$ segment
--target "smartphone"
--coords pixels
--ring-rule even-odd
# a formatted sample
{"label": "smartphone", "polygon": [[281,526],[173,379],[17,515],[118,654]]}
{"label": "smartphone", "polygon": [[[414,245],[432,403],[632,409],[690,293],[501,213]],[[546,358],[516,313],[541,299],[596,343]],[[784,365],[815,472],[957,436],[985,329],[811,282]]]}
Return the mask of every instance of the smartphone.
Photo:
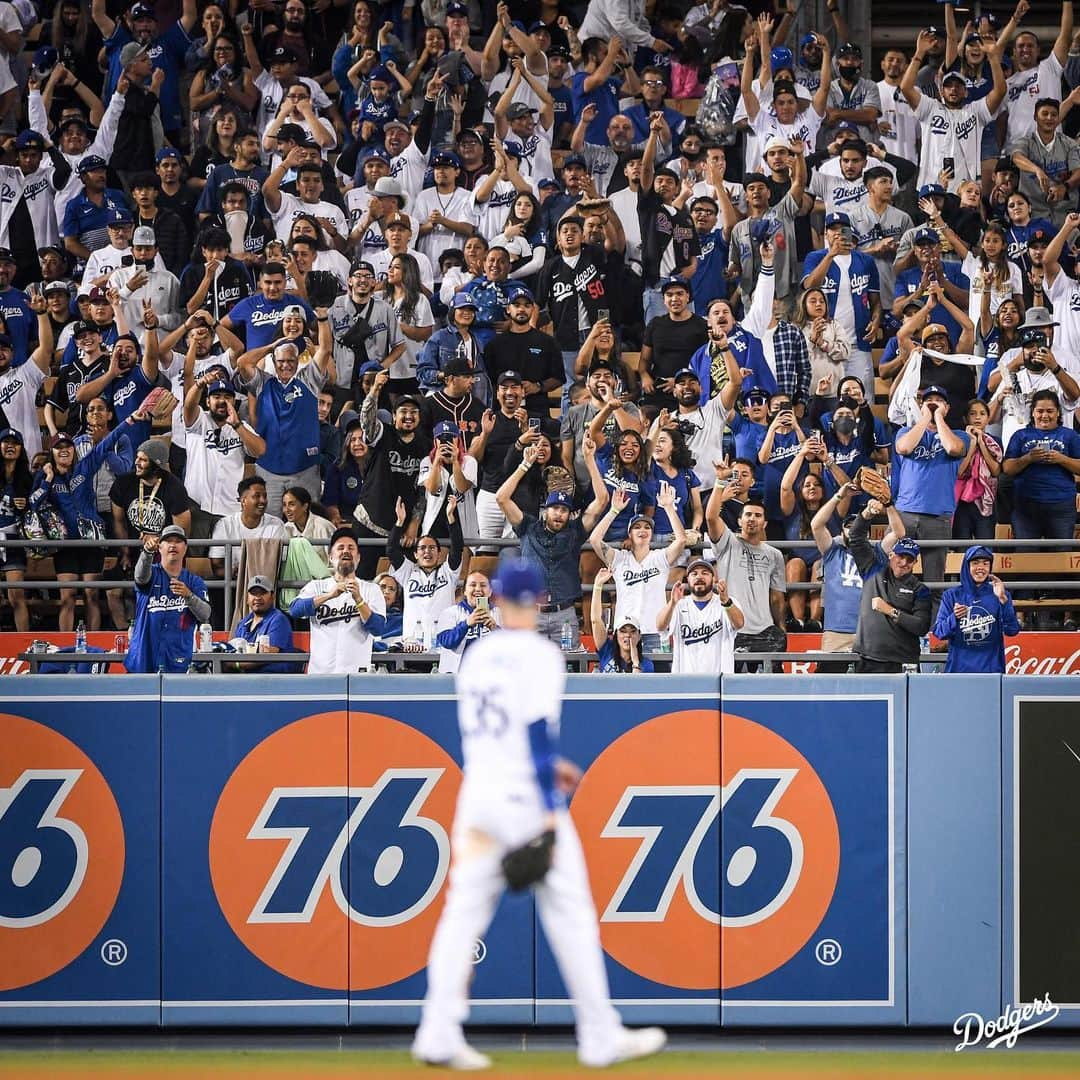
{"label": "smartphone", "polygon": [[954,176],[955,172],[954,157],[948,156],[943,158],[943,170],[948,172]]}
{"label": "smartphone", "polygon": [[489,610],[489,599],[485,596],[479,596],[476,601],[475,607],[479,610]]}
{"label": "smartphone", "polygon": [[528,424],[530,431],[539,433],[541,426],[541,420],[537,417],[529,417]]}
{"label": "smartphone", "polygon": [[597,321],[603,321],[610,322],[610,311],[607,309],[599,309],[597,313]]}
{"label": "smartphone", "polygon": [[134,256],[129,254],[130,255],[123,255],[121,258],[121,267],[130,267],[134,265]]}

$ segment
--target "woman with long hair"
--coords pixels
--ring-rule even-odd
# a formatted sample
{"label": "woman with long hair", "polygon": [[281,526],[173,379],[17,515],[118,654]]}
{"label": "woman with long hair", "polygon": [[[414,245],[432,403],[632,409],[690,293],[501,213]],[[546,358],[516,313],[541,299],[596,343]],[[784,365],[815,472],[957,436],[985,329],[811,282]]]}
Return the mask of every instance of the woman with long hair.
{"label": "woman with long hair", "polygon": [[190,175],[189,181],[193,187],[201,189],[212,171],[219,165],[231,163],[234,143],[241,126],[241,118],[236,107],[230,103],[219,107],[204,125],[205,131],[201,144],[193,155],[189,169]]}
{"label": "woman with long hair", "polygon": [[953,539],[995,539],[995,530],[997,488],[1003,454],[1001,446],[986,430],[990,420],[990,410],[980,398],[974,398],[968,404],[963,420],[969,439],[968,449],[959,467],[956,484],[956,504],[952,524]]}
{"label": "woman with long hair", "polygon": [[449,307],[452,297],[474,279],[484,275],[484,262],[489,248],[488,241],[481,235],[475,234],[466,239],[461,252],[465,266],[452,266],[445,270],[439,290],[439,300]]}
{"label": "woman with long hair", "polygon": [[622,383],[623,390],[635,397],[640,384],[636,372],[631,371],[622,361],[620,348],[612,326],[609,320],[597,320],[593,325],[575,360],[574,370],[575,378],[579,380],[585,379],[593,365],[602,365],[608,367]]}
{"label": "woman with long hair", "polygon": [[416,378],[416,362],[422,346],[431,336],[434,329],[434,317],[428,300],[422,290],[417,260],[408,254],[399,254],[392,259],[388,268],[386,284],[386,298],[397,314],[400,328],[405,340],[405,352],[390,368],[390,379],[387,385],[389,392],[398,394],[419,392],[419,385]]}
{"label": "woman with long hair", "polygon": [[[205,140],[212,149],[210,134],[213,129],[211,122],[219,110],[230,105],[237,114],[237,123],[232,132],[250,125],[252,113],[260,100],[250,70],[244,62],[243,52],[235,37],[221,32],[214,38],[210,54],[202,66],[195,74],[189,90],[189,100],[193,144]],[[231,137],[228,151],[224,151],[231,158]]]}
{"label": "woman with long hair", "polygon": [[989,400],[991,393],[988,386],[989,377],[997,370],[998,360],[1012,349],[1021,347],[1019,329],[1023,321],[1023,307],[1017,300],[1010,298],[1002,301],[992,319],[984,314],[980,314],[979,331],[981,338],[982,353],[986,358],[980,377],[977,395],[984,400]]}
{"label": "woman with long hair", "polygon": [[188,72],[194,73],[210,59],[215,40],[223,33],[234,38],[238,36],[236,24],[225,4],[212,0],[203,7],[200,17],[198,31],[194,31],[185,58],[185,66]]}
{"label": "woman with long hair", "polygon": [[[7,428],[0,432],[0,466],[2,473],[0,480],[0,537],[20,538],[24,512],[27,508],[33,480],[21,434],[13,429]],[[27,549],[20,547],[5,547],[0,539],[0,574],[5,580],[15,583],[24,581],[27,562]],[[12,607],[15,629],[24,633],[30,631],[30,625],[25,590],[15,588],[7,590],[7,598]]]}
{"label": "woman with long hair", "polygon": [[611,441],[604,432],[605,425],[622,402],[612,394],[590,422],[588,433],[596,448],[596,467],[610,495],[619,490],[629,498],[626,505],[607,530],[608,541],[621,542],[627,538],[631,522],[639,516],[652,517],[655,505],[652,494],[645,488],[644,480],[649,470],[650,462],[644,440],[638,430],[631,428],[621,429]]}
{"label": "woman with long hair", "polygon": [[669,519],[666,509],[657,501],[662,485],[667,484],[674,489],[676,496],[675,506],[686,533],[686,545],[691,547],[701,542],[704,515],[700,491],[700,481],[694,469],[695,460],[679,427],[663,426],[659,415],[651,428],[647,442],[651,450],[651,464],[645,479],[645,485],[657,507],[654,520],[655,540],[666,543],[674,537],[674,525]]}
{"label": "woman with long hair", "polygon": [[840,380],[844,377],[844,365],[854,346],[854,342],[845,327],[829,316],[828,303],[824,293],[820,288],[809,288],[801,294],[794,322],[801,329],[806,340],[811,362],[811,385],[817,388],[815,392],[820,396],[834,396],[837,392]]}
{"label": "woman with long hair", "polygon": [[1032,218],[1030,199],[1021,191],[1017,190],[1010,194],[1006,202],[1006,245],[1008,258],[1016,262],[1025,270],[1029,265],[1027,254],[1028,242],[1032,233],[1037,230],[1041,230],[1051,237],[1058,231],[1046,218]]}
{"label": "woman with long hair", "polygon": [[400,643],[403,633],[403,618],[404,592],[402,586],[391,573],[385,572],[377,575],[374,579],[384,597],[385,609],[385,626],[373,644],[373,652],[386,652],[392,646]]}
{"label": "woman with long hair", "polygon": [[349,422],[345,429],[341,453],[337,460],[328,466],[322,494],[322,504],[331,522],[337,527],[350,524],[362,490],[366,462],[367,448],[360,419],[356,418]]}
{"label": "woman with long hair", "polygon": [[[282,501],[282,511],[284,515],[286,533],[291,537],[303,537],[310,541],[315,540],[329,540],[337,527],[328,519],[317,512],[321,508],[313,505],[311,493],[303,486],[293,486],[285,489]],[[314,550],[324,562],[328,563],[329,546],[316,546]]]}
{"label": "woman with long hair", "polygon": [[519,193],[512,204],[501,233],[491,241],[492,246],[504,247],[511,256],[511,269],[509,277],[515,280],[521,280],[530,287],[534,286],[536,277],[546,261],[547,248],[546,231],[541,227],[539,201],[530,193]]}
{"label": "woman with long hair", "polygon": [[76,0],[61,0],[53,7],[50,19],[26,31],[27,47],[50,45],[57,50],[58,61],[80,81],[84,82],[98,96],[103,88],[103,75],[97,64],[97,56],[103,44],[101,32],[91,18],[89,5]]}
{"label": "woman with long hair", "polygon": [[[297,214],[290,227],[287,246],[301,273],[305,275],[311,270],[331,272],[337,278],[343,291],[346,289],[350,274],[350,264],[347,258],[329,244],[323,228],[314,215],[305,212]],[[293,242],[300,237],[310,240],[314,248],[314,258],[307,259],[293,248]],[[286,288],[290,291],[295,291],[296,282],[292,273],[289,273]]]}
{"label": "woman with long hair", "polygon": [[973,249],[964,248],[961,241],[956,250],[963,258],[961,269],[970,282],[968,314],[981,335],[987,333],[990,322],[1004,301],[1011,300],[1023,306],[1023,281],[1019,265],[1008,257],[1006,231],[1003,224],[992,220],[983,229],[979,244]]}

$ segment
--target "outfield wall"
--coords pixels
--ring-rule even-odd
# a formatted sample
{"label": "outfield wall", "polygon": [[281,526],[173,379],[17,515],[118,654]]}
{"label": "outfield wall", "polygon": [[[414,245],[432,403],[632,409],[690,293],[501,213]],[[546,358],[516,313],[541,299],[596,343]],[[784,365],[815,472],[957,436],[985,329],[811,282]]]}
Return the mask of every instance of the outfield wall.
{"label": "outfield wall", "polygon": [[[586,851],[614,998],[628,1021],[675,1024],[948,1026],[963,1012],[994,1017],[1006,1003],[1048,995],[1064,1007],[1059,1025],[1080,1014],[1080,935],[1074,932],[1080,806],[1072,795],[1080,775],[1080,711],[1065,678],[965,676],[734,676],[723,679],[571,675],[563,720],[563,752],[586,770],[571,809]],[[445,889],[460,753],[450,679],[408,679],[423,692],[402,698],[402,681],[381,677],[40,677],[0,681],[0,1025],[371,1025],[415,1023],[425,986],[424,962]],[[519,1026],[565,1023],[570,1015],[565,991],[527,895],[504,897],[489,932],[474,947],[473,1018],[481,1022]]]}

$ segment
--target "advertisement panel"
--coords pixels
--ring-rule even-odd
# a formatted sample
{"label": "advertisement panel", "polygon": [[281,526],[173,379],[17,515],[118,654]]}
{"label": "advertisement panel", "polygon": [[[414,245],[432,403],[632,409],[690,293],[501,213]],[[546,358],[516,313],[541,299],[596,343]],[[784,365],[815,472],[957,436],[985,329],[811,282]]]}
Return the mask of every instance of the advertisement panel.
{"label": "advertisement panel", "polygon": [[[571,678],[563,712],[561,751],[585,771],[569,807],[586,857],[613,999],[628,1022],[719,1023],[718,828],[720,786],[717,678],[680,677],[677,692],[670,682],[641,679],[630,685],[622,675]],[[538,1024],[571,1022],[568,996],[545,938],[537,929],[536,1015]]]}
{"label": "advertisement panel", "polygon": [[849,1024],[903,1023],[906,1017],[904,868],[905,682],[902,677],[815,677],[795,694],[789,679],[754,675],[725,677],[722,686],[722,980],[724,1024],[822,1023]]}
{"label": "advertisement panel", "polygon": [[157,676],[131,677],[121,697],[73,692],[77,685],[65,677],[42,676],[30,682],[4,680],[0,699],[0,1025],[115,1024],[158,1024],[160,1016],[159,943],[159,701]]}
{"label": "advertisement panel", "polygon": [[1003,1005],[1028,1003],[1046,995],[1062,1010],[1054,1026],[1080,1026],[1080,946],[1075,899],[1080,880],[1076,838],[1080,836],[1080,811],[1075,794],[1080,772],[1080,695],[1065,694],[1059,681],[1051,679],[1023,680],[1006,678],[1003,683],[1004,747],[1004,789],[1003,838],[1005,877],[1005,929]]}
{"label": "advertisement panel", "polygon": [[162,1017],[165,1024],[322,1024],[343,1026],[347,1020],[349,918],[343,878],[345,830],[356,801],[349,794],[346,678],[237,675],[218,679],[167,675],[162,682],[162,841],[163,875],[162,930]]}

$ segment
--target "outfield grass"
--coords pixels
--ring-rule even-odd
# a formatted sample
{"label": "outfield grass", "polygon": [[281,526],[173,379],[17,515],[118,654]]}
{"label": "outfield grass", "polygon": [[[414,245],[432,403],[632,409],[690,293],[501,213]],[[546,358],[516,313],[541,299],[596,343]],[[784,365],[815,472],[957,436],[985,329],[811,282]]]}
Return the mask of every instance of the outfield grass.
{"label": "outfield grass", "polygon": [[[659,1057],[610,1069],[612,1075],[647,1076],[654,1079],[699,1077],[711,1080],[795,1080],[802,1077],[872,1080],[946,1076],[955,1080],[977,1080],[989,1076],[1035,1076],[1043,1080],[1075,1080],[1080,1074],[1080,1052],[1030,1052],[1002,1050],[960,1054],[899,1051],[892,1053],[763,1051],[736,1052],[668,1052]],[[259,1051],[208,1052],[165,1049],[157,1052],[69,1051],[31,1051],[0,1054],[0,1076],[7,1080],[74,1080],[109,1077],[127,1080],[162,1077],[166,1080],[203,1080],[289,1076],[293,1080],[307,1078],[451,1075],[443,1070],[418,1068],[403,1051]],[[551,1079],[604,1075],[578,1067],[571,1053],[540,1050],[525,1053],[505,1050],[493,1055],[497,1067],[486,1075],[503,1079],[542,1076]]]}

